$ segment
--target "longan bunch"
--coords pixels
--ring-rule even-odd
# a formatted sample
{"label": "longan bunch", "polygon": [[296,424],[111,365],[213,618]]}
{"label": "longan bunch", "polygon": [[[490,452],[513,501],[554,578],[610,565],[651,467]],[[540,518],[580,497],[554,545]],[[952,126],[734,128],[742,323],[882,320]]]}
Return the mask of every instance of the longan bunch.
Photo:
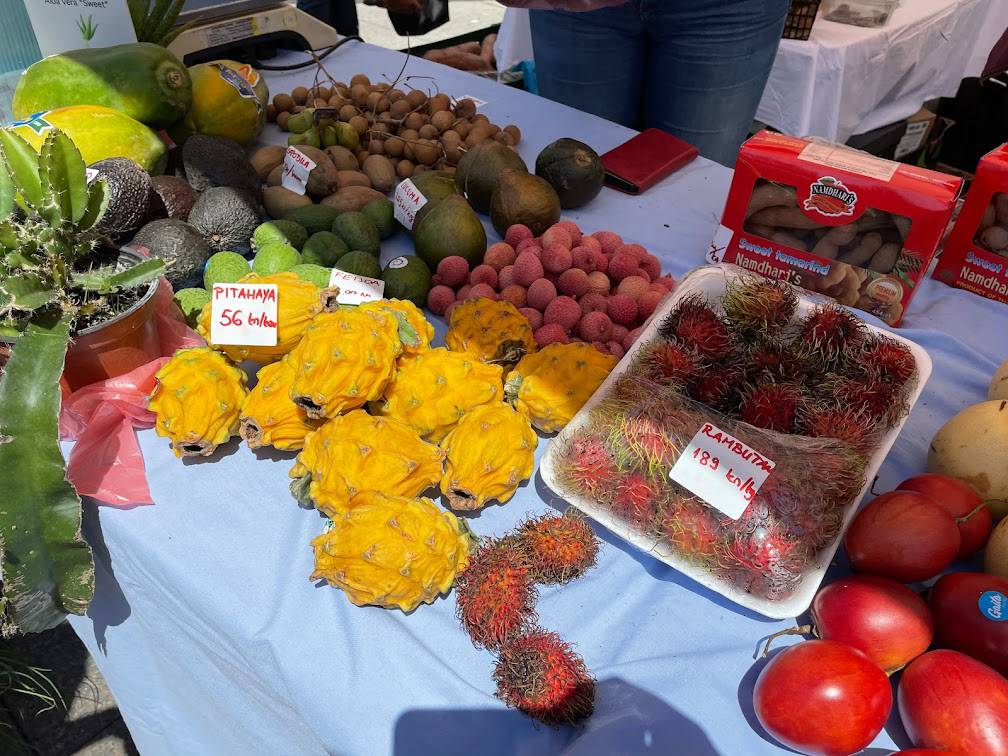
{"label": "longan bunch", "polygon": [[331,80],[329,85],[317,83],[310,88],[296,87],[289,93],[276,94],[268,109],[268,117],[284,130],[290,116],[309,108],[335,110],[338,120],[349,124],[360,136],[360,148],[355,155],[361,165],[369,155],[383,155],[391,161],[400,179],[408,178],[428,169],[443,170],[451,173],[466,150],[490,138],[512,148],[522,139],[518,126],[509,125],[502,128],[477,111],[475,103],[468,98],[453,102],[450,96],[441,92],[431,95],[407,84],[403,88],[387,83],[372,83],[365,74],[352,76],[349,84]]}

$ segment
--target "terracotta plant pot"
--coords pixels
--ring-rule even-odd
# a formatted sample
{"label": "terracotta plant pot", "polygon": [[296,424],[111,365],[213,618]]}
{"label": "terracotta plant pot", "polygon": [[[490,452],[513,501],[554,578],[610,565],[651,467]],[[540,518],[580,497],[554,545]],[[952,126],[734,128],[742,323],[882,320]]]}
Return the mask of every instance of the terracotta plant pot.
{"label": "terracotta plant pot", "polygon": [[[142,298],[127,311],[107,321],[79,331],[72,335],[65,361],[63,380],[72,392],[86,385],[127,373],[159,356],[159,341],[154,312],[154,297],[159,281],[151,282]],[[129,249],[122,249],[119,256],[120,262],[132,264],[141,262],[146,258]],[[0,339],[0,354],[12,343]]]}

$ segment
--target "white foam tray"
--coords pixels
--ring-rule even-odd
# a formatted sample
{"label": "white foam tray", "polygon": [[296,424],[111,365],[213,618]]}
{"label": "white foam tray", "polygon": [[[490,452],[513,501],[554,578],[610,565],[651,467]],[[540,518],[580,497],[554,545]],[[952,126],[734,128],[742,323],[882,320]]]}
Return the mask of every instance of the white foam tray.
{"label": "white foam tray", "polygon": [[[718,301],[731,281],[743,275],[753,275],[736,266],[723,264],[698,268],[686,275],[650,318],[638,340],[580,411],[550,443],[541,462],[540,471],[544,481],[553,491],[603,526],[638,548],[691,577],[702,585],[747,608],[774,619],[796,617],[808,609],[850,522],[906,421],[906,416],[883,437],[868,462],[864,487],[845,507],[843,521],[838,537],[818,554],[814,567],[801,580],[792,594],[782,599],[774,601],[747,593],[678,556],[671,547],[658,539],[635,531],[609,513],[607,509],[594,500],[567,490],[559,481],[555,467],[555,451],[563,446],[568,438],[586,424],[590,413],[609,393],[613,384],[635,359],[638,351],[657,337],[657,329],[665,317],[682,298],[698,293],[712,303]],[[909,397],[910,409],[916,403],[932,370],[931,358],[921,346],[898,335],[867,324],[869,332],[885,335],[902,343],[912,352],[917,364],[917,383]],[[833,300],[796,289],[799,296],[797,315],[805,314],[816,305],[833,302]]]}

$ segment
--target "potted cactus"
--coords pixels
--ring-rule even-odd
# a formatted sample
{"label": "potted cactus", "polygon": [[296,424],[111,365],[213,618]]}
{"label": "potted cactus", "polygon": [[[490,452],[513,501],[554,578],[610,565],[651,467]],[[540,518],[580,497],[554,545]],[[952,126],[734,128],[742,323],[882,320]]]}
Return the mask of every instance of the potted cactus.
{"label": "potted cactus", "polygon": [[106,322],[150,299],[164,266],[160,260],[141,260],[124,266],[118,252],[96,229],[108,205],[108,188],[102,179],[87,183],[84,161],[68,137],[55,129],[48,134],[38,156],[25,140],[0,128],[0,330],[12,343],[10,357],[0,377],[0,466],[4,480],[0,518],[0,556],[2,560],[2,592],[0,596],[0,634],[43,631],[60,623],[68,612],[83,614],[92,597],[94,568],[90,549],[81,536],[81,499],[66,478],[64,460],[57,440],[61,394],[60,381],[70,338],[83,328]]}

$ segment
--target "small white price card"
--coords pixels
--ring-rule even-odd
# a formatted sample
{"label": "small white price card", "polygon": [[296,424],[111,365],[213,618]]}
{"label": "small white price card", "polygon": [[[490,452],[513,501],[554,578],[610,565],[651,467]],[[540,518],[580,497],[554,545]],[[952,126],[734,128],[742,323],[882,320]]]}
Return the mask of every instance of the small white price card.
{"label": "small white price card", "polygon": [[705,423],[678,459],[670,472],[670,478],[732,519],[738,519],[752,501],[761,486],[775,467],[775,462],[724,431],[709,423]]}
{"label": "small white price card", "polygon": [[317,164],[294,146],[289,146],[285,154],[281,184],[284,188],[302,195],[306,193],[307,182],[310,172]]}
{"label": "small white price card", "polygon": [[423,195],[410,179],[405,179],[396,188],[393,201],[394,205],[394,216],[407,230],[413,230],[416,214],[428,201],[427,197]]}
{"label": "small white price card", "polygon": [[253,284],[222,283],[213,285],[211,296],[211,340],[214,344],[260,346],[276,346],[277,339],[278,286],[274,284]]}
{"label": "small white price card", "polygon": [[96,169],[88,167],[85,168],[86,181],[89,185],[99,174],[99,171]]}
{"label": "small white price card", "polygon": [[462,100],[468,99],[472,101],[477,109],[487,104],[487,101],[470,95],[464,95],[456,99],[456,103]]}
{"label": "small white price card", "polygon": [[333,269],[330,277],[329,286],[338,288],[337,302],[341,304],[354,305],[369,301],[379,300],[383,298],[385,282],[381,280],[353,274],[337,269]]}

